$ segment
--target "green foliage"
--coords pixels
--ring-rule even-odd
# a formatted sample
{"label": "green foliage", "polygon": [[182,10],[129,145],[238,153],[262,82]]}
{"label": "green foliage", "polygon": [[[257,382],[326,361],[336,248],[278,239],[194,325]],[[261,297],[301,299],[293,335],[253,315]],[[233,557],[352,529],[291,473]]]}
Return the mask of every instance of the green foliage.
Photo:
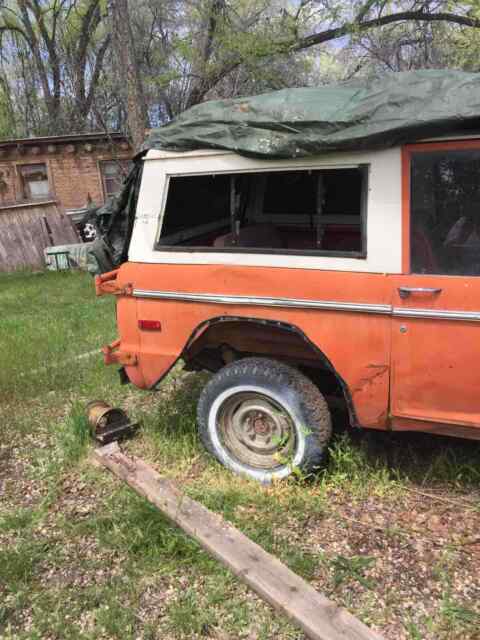
{"label": "green foliage", "polygon": [[453,628],[460,626],[469,628],[474,625],[480,625],[480,613],[464,605],[457,600],[453,598],[450,594],[446,594],[443,599],[441,606],[441,614],[447,622],[450,627]]}
{"label": "green foliage", "polygon": [[[2,306],[2,321],[0,325],[0,343],[2,347],[4,365],[0,373],[0,406],[19,397],[23,402],[38,395],[39,388],[45,394],[58,392],[59,389],[73,389],[87,380],[95,384],[90,371],[90,357],[95,364],[99,375],[104,375],[101,358],[94,353],[105,342],[114,340],[115,334],[114,300],[107,298],[96,298],[93,294],[93,281],[89,275],[70,272],[50,273],[0,275],[0,302]],[[9,372],[20,367],[21,374],[12,376]],[[86,353],[91,353],[88,357],[76,359]]]}
{"label": "green foliage", "polygon": [[3,517],[0,517],[0,532],[21,531],[30,526],[36,515],[35,511],[28,508],[18,509],[17,511],[5,514]]}
{"label": "green foliage", "polygon": [[73,534],[80,535],[92,533],[105,545],[128,555],[137,565],[147,569],[159,568],[166,573],[170,572],[181,566],[187,566],[194,562],[201,563],[206,570],[212,567],[212,561],[200,551],[197,543],[169,522],[155,507],[126,488],[121,488],[102,504],[101,515],[95,515],[81,523],[71,525]]}
{"label": "green foliage", "polygon": [[[447,45],[451,53],[454,64],[464,69],[477,72],[480,68],[480,29],[463,28],[452,30],[451,35],[452,39]],[[464,4],[470,17],[480,19],[480,0],[470,0]],[[453,11],[455,3],[450,1],[449,6]]]}
{"label": "green foliage", "polygon": [[339,555],[330,561],[333,568],[333,580],[335,589],[347,580],[352,580],[357,581],[363,586],[369,589],[374,588],[374,583],[370,580],[364,577],[364,572],[375,562],[375,558],[359,556],[353,556],[349,558]]}
{"label": "green foliage", "polygon": [[170,625],[177,637],[181,637],[191,634],[198,634],[202,636],[208,635],[208,631],[215,624],[216,620],[213,610],[202,606],[197,595],[194,590],[189,589],[176,600],[170,607],[168,612]]}
{"label": "green foliage", "polygon": [[0,548],[0,584],[8,586],[8,589],[14,592],[27,587],[31,582],[38,571],[39,566],[43,561],[48,550],[48,545],[43,542],[32,541],[25,542],[23,540],[14,546]]}
{"label": "green foliage", "polygon": [[57,449],[59,453],[55,462],[57,465],[61,462],[64,464],[76,463],[84,454],[90,441],[90,429],[87,418],[85,414],[85,406],[77,402],[72,409],[66,420],[56,429]]}
{"label": "green foliage", "polygon": [[12,97],[10,93],[10,89],[7,78],[0,77],[0,138],[11,138],[16,136],[16,123],[15,119],[14,106],[12,103]]}
{"label": "green foliage", "polygon": [[134,633],[137,621],[135,611],[122,601],[122,589],[114,586],[103,590],[101,596],[103,603],[96,611],[95,621],[97,626],[110,637],[124,640],[129,639],[134,639]]}

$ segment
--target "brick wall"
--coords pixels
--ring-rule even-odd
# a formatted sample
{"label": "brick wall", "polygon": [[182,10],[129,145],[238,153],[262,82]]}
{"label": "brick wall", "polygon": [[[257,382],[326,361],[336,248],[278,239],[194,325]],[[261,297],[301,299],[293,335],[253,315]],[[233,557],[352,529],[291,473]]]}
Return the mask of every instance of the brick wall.
{"label": "brick wall", "polygon": [[19,166],[44,163],[47,167],[51,194],[51,199],[56,201],[59,209],[66,210],[84,207],[89,197],[96,204],[103,204],[104,197],[100,165],[101,161],[126,160],[131,159],[131,152],[125,142],[113,144],[89,142],[88,143],[52,144],[8,148],[4,148],[0,160],[0,207],[26,202]]}

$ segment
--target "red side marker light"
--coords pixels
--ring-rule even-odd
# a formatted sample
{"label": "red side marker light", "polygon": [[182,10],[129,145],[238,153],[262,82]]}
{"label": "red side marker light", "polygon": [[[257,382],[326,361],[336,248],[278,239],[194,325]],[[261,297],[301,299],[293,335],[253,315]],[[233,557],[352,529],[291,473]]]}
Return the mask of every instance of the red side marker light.
{"label": "red side marker light", "polygon": [[161,331],[162,325],[161,327],[161,322],[157,320],[138,320],[138,323],[139,329],[144,330],[157,331]]}

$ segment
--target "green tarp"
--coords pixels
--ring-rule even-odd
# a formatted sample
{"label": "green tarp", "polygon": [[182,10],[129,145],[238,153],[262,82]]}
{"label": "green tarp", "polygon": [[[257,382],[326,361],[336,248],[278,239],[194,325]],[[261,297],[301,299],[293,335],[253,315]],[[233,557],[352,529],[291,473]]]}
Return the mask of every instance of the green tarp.
{"label": "green tarp", "polygon": [[240,154],[262,158],[290,158],[316,156],[334,151],[381,149],[444,133],[480,130],[480,74],[448,70],[426,70],[412,72],[394,73],[368,80],[362,79],[314,88],[287,89],[251,97],[207,102],[190,109],[168,124],[151,132],[119,197],[97,211],[102,238],[95,242],[93,250],[102,272],[126,260],[141,176],[141,157],[150,149],[158,149],[184,151],[209,148],[231,150]]}
{"label": "green tarp", "polygon": [[372,149],[383,148],[456,129],[480,125],[480,74],[455,71],[427,70],[414,72],[391,73],[377,79],[352,81],[323,87],[287,89],[251,97],[207,102],[194,107],[183,113],[174,121],[152,132],[145,145],[146,149],[188,150],[204,148],[227,149],[241,154],[265,158],[289,158],[313,156],[330,151]]}

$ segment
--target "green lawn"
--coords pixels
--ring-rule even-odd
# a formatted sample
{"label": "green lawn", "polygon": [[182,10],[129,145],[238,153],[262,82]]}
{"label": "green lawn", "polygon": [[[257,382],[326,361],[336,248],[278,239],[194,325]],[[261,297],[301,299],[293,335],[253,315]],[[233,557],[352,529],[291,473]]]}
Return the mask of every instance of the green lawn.
{"label": "green lawn", "polygon": [[144,425],[141,433],[125,447],[154,465],[160,472],[175,478],[189,494],[222,515],[330,597],[392,639],[459,640],[479,638],[480,618],[480,445],[437,437],[353,432],[340,427],[333,441],[325,469],[312,481],[289,480],[266,488],[229,474],[201,449],[195,429],[195,402],[205,376],[174,371],[156,394],[120,386],[115,367],[106,367],[92,351],[115,338],[114,298],[95,298],[91,276],[75,273],[0,275],[0,564],[0,637],[4,639],[91,638],[146,639],[196,638],[261,640],[304,637],[149,505],[107,473],[92,466],[89,455],[92,449],[84,417],[85,403],[99,398],[124,408]]}

